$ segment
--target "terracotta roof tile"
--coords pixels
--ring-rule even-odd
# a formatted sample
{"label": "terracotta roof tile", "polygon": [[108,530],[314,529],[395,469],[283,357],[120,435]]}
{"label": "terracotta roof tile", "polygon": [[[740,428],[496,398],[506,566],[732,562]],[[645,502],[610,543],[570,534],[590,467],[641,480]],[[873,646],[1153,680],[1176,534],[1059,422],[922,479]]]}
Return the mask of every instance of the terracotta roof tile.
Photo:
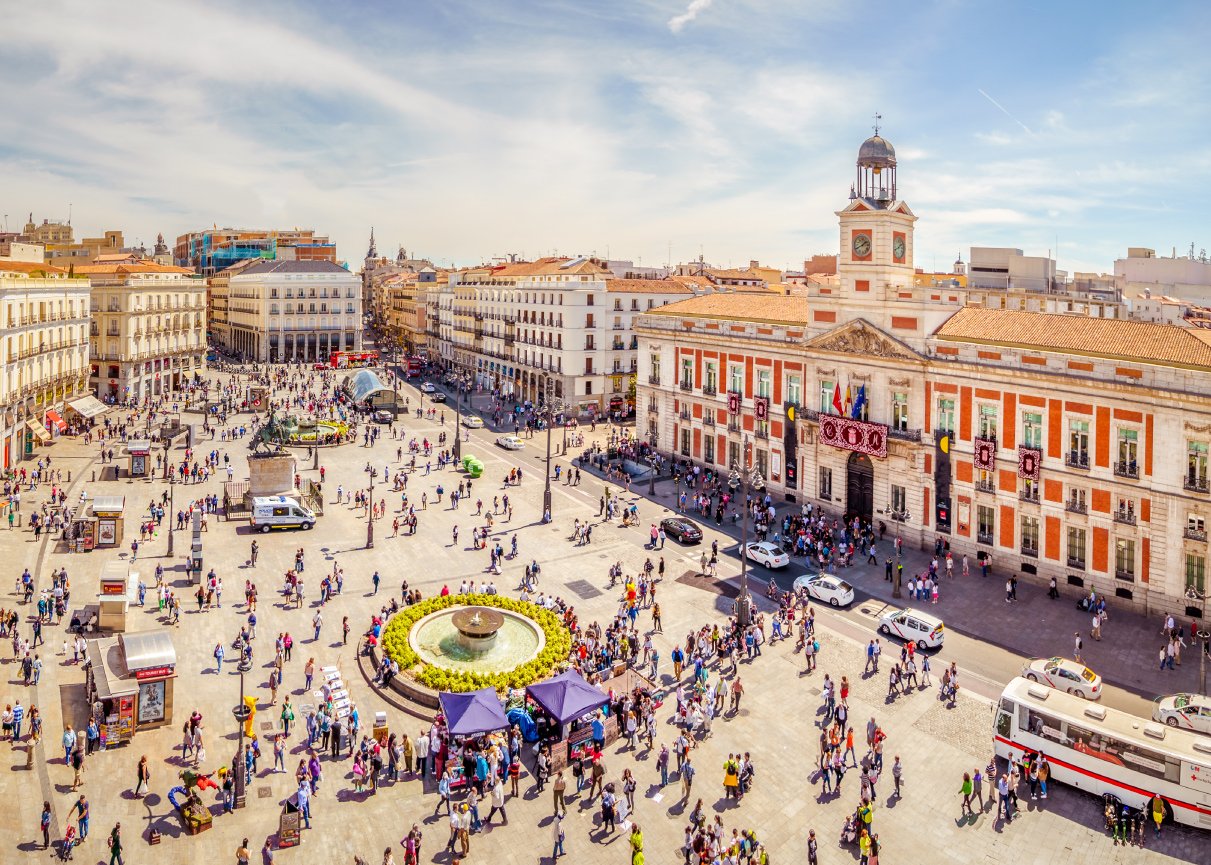
{"label": "terracotta roof tile", "polygon": [[748,321],[806,326],[809,318],[809,301],[801,296],[788,296],[771,292],[763,296],[730,291],[707,294],[674,303],[648,311],[644,314],[678,317]]}
{"label": "terracotta roof tile", "polygon": [[935,338],[947,342],[972,342],[1171,366],[1199,367],[1211,370],[1211,333],[1193,328],[1123,319],[1104,319],[1010,310],[995,310],[967,307],[954,314],[935,334]]}
{"label": "terracotta roof tile", "polygon": [[0,260],[0,273],[14,273],[31,274],[36,271],[43,271],[48,277],[67,273],[64,269],[40,262],[35,262]]}
{"label": "terracotta roof tile", "polygon": [[608,292],[622,292],[689,295],[693,293],[691,289],[679,281],[668,279],[630,279],[614,278],[607,281]]}

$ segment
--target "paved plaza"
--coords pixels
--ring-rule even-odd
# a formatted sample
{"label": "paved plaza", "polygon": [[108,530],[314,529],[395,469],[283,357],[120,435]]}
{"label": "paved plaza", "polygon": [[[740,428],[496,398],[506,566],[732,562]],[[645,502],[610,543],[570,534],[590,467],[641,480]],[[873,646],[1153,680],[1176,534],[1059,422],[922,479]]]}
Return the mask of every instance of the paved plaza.
{"label": "paved plaza", "polygon": [[[429,597],[464,580],[486,578],[489,552],[468,547],[476,500],[508,494],[515,507],[512,522],[499,517],[492,534],[507,548],[514,533],[520,550],[495,583],[514,598],[524,562],[542,565],[541,587],[575,605],[581,624],[610,621],[618,610],[617,590],[608,589],[607,567],[617,561],[634,574],[648,557],[664,556],[668,577],[658,588],[664,634],[655,634],[662,686],[673,686],[670,649],[703,624],[726,622],[730,591],[697,575],[699,549],[667,544],[663,550],[646,550],[647,528],[675,501],[668,481],[660,482],[655,503],[634,490],[641,527],[625,529],[597,518],[604,482],[586,471],[579,487],[554,484],[554,523],[541,524],[543,434],[515,453],[491,446],[497,432],[485,427],[463,445],[487,467],[458,511],[433,502],[438,484],[450,491],[464,475],[422,468],[409,479],[409,499],[430,498],[414,536],[390,537],[400,495],[377,483],[374,497],[388,502],[388,517],[375,525],[375,547],[367,551],[364,513],[334,501],[338,484],[348,491],[366,487],[366,464],[394,472],[396,446],[388,433],[372,448],[352,444],[324,450],[326,512],[313,532],[258,535],[259,559],[251,567],[249,523],[210,516],[203,536],[205,571],[213,567],[225,582],[222,608],[198,612],[184,571],[189,532],[176,533],[176,558],[167,558],[167,514],[158,538],[139,549],[137,568],[149,586],[160,563],[183,602],[179,626],[170,626],[153,604],[132,611],[132,630],[169,628],[178,654],[174,724],[87,759],[82,790],[92,804],[91,831],[76,859],[108,862],[105,840],[115,822],[122,822],[127,862],[228,862],[244,836],[254,852],[274,833],[304,746],[292,735],[285,773],[273,773],[271,749],[266,747],[242,810],[222,816],[221,796],[208,790],[214,828],[189,837],[165,796],[182,768],[180,727],[195,708],[203,714],[207,757],[202,772],[229,764],[238,744],[231,708],[239,701],[240,678],[232,663],[215,672],[214,644],[230,645],[244,619],[243,585],[250,578],[259,588],[257,659],[244,685],[262,697],[254,729],[269,731],[287,693],[302,720],[304,663],[339,666],[365,724],[384,709],[391,732],[417,734],[428,724],[380,699],[358,670],[354,640],[405,579]],[[823,673],[849,676],[851,717],[860,730],[873,715],[888,734],[874,820],[886,863],[1211,862],[1211,835],[1172,827],[1144,849],[1115,847],[1102,829],[1099,802],[1063,787],[1044,802],[1024,798],[1021,818],[1003,825],[993,808],[970,820],[960,815],[961,773],[986,766],[992,754],[990,703],[1032,644],[1065,653],[1072,598],[1051,611],[1024,585],[1021,607],[999,603],[996,587],[957,588],[942,603],[961,621],[933,666],[956,659],[971,683],[953,707],[939,701],[936,686],[887,702],[885,673],[864,677],[862,644],[874,633],[869,611],[883,603],[882,569],[871,565],[851,572],[862,597],[848,613],[819,610],[820,670],[806,676],[790,641],[769,646],[738,670],[746,692],[738,712],[717,717],[711,734],[691,756],[697,771],[689,806],[682,804],[679,780],[661,790],[653,752],[612,744],[605,759],[607,781],[631,768],[639,782],[634,818],[644,830],[648,863],[679,863],[688,813],[699,797],[727,828],[752,829],[775,863],[805,863],[808,829],[816,829],[823,863],[857,862],[856,847],[838,848],[840,825],[857,804],[859,783],[846,777],[841,795],[823,793],[815,768]],[[40,707],[46,731],[29,770],[24,746],[0,746],[11,771],[0,772],[2,836],[21,861],[46,860],[38,827],[43,799],[53,803],[52,840],[61,839],[76,798],[59,740],[64,726],[85,718],[83,672],[62,654],[63,630],[49,627],[38,650],[46,663],[39,684],[25,689],[7,651],[4,702]],[[388,846],[402,865],[400,840],[415,822],[424,828],[421,862],[446,862],[447,821],[435,815],[435,786],[412,778],[383,784],[375,795],[353,793],[352,760],[323,760],[324,776],[301,847],[277,852],[277,862],[380,862]],[[125,495],[128,539],[121,549],[74,555],[45,534],[37,540],[27,527],[0,534],[8,584],[0,603],[32,622],[11,581],[28,567],[41,587],[49,587],[51,569],[66,567],[72,582],[72,608],[94,601],[102,562],[130,556],[131,525],[167,485],[161,480],[103,480],[97,447],[64,437],[40,452],[68,477],[67,496]],[[469,861],[511,863],[551,861],[551,798],[534,792],[528,754],[521,801],[507,801],[509,821],[472,837]],[[1119,638],[1089,649],[1095,670],[1101,663],[1121,705],[1143,704],[1146,687],[1192,687],[1198,668],[1194,657],[1164,685],[1131,653],[1155,654],[1144,633],[1154,624],[1113,612],[1108,630]],[[604,833],[598,807],[570,794],[565,849],[571,863],[629,863],[626,832]],[[723,765],[729,753],[751,751],[756,767],[755,788],[739,802],[723,799]],[[268,705],[273,636],[288,631],[297,641],[276,708]],[[345,571],[344,593],[324,606],[321,635],[311,639],[319,575],[338,566]],[[309,597],[301,610],[286,604],[279,589],[301,546]],[[406,440],[454,432],[454,408],[446,405],[446,424],[410,417],[398,423]],[[221,491],[218,478],[206,484],[173,485],[175,506]],[[240,480],[249,439],[226,444],[216,440],[197,449],[229,454]],[[135,800],[135,764],[144,753],[152,766],[151,795]],[[661,710],[657,749],[676,737],[671,698]],[[575,518],[595,524],[591,545],[575,546],[567,539]],[[889,766],[900,755],[905,779],[903,798],[894,797]],[[46,485],[21,497],[25,514],[50,494]],[[706,543],[734,544],[734,537],[708,523]],[[514,467],[523,466],[526,480],[505,490],[500,480]],[[300,458],[300,474],[318,481],[310,460]],[[402,390],[415,408],[420,394],[408,384]],[[348,646],[340,633],[344,615],[352,627]],[[722,569],[726,579],[739,571],[730,557]],[[162,832],[162,844],[148,847],[150,830]],[[377,569],[383,581],[376,597],[370,577]],[[908,551],[909,563],[924,563],[923,553]],[[641,632],[652,627],[647,613],[640,615]],[[1033,641],[1027,625],[1042,619]]]}

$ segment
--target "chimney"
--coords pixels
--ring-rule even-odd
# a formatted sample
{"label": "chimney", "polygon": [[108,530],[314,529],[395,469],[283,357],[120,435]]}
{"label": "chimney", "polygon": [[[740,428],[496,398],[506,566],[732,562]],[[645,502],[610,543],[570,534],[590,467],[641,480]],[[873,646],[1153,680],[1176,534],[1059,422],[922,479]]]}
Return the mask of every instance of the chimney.
{"label": "chimney", "polygon": [[760,266],[759,261],[755,260],[750,260],[750,264],[749,269],[755,271]]}

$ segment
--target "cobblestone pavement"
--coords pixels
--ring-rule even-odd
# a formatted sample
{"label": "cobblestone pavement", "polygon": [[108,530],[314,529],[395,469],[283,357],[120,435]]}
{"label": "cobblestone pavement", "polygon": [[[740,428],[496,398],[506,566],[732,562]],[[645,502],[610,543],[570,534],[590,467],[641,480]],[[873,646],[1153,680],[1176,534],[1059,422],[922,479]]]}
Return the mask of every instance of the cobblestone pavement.
{"label": "cobblestone pavement", "polygon": [[[96,755],[87,762],[83,791],[92,803],[91,833],[77,859],[109,861],[102,844],[115,822],[122,821],[128,862],[228,861],[243,836],[255,849],[275,832],[282,801],[293,790],[292,775],[271,773],[272,758],[262,758],[244,809],[225,817],[215,796],[213,830],[195,838],[185,835],[165,796],[181,767],[179,727],[194,707],[205,717],[209,772],[228,762],[236,749],[236,728],[229,709],[237,702],[240,680],[227,664],[219,675],[210,654],[216,641],[231,641],[241,620],[243,579],[255,579],[261,592],[257,664],[245,684],[261,698],[255,729],[262,732],[280,708],[269,706],[266,636],[289,630],[297,642],[281,693],[303,704],[302,667],[308,657],[340,666],[364,719],[385,709],[392,732],[419,732],[422,722],[382,703],[361,678],[339,631],[346,614],[356,634],[405,577],[428,595],[485,572],[488,554],[450,545],[451,527],[476,524],[471,509],[432,505],[421,514],[418,536],[390,538],[390,520],[377,524],[375,549],[363,550],[366,527],[360,513],[331,501],[337,484],[348,490],[363,482],[366,461],[394,463],[390,438],[373,448],[350,446],[322,451],[330,503],[315,532],[258,536],[262,553],[255,569],[248,564],[249,526],[210,517],[203,553],[226,583],[223,608],[206,613],[189,604],[172,634],[179,656],[174,726],[141,733],[127,746]],[[991,746],[990,709],[979,697],[961,696],[955,708],[944,708],[932,688],[886,703],[883,674],[863,678],[862,633],[851,619],[821,612],[821,670],[806,676],[790,641],[768,646],[760,657],[739,666],[746,692],[739,712],[717,718],[711,735],[691,756],[699,771],[692,790],[730,828],[752,828],[777,862],[804,862],[807,829],[816,828],[824,863],[854,863],[856,852],[836,846],[841,821],[856,805],[858,785],[847,778],[842,796],[824,794],[813,778],[822,673],[850,677],[852,718],[860,725],[873,714],[889,733],[886,757],[902,756],[906,781],[902,800],[891,796],[890,774],[879,786],[874,826],[885,846],[884,862],[1211,862],[1209,836],[1190,830],[1168,830],[1145,850],[1115,848],[1101,830],[1098,804],[1082,793],[1061,789],[1045,803],[1028,801],[1022,818],[1005,827],[991,814],[961,820],[957,791],[962,773],[987,762]],[[507,491],[515,506],[514,520],[495,524],[503,544],[516,532],[523,562],[535,557],[543,566],[542,587],[574,601],[582,622],[611,618],[618,596],[606,588],[605,568],[615,560],[634,573],[648,555],[664,555],[671,574],[695,568],[697,550],[644,551],[642,531],[601,524],[590,547],[574,548],[566,540],[573,518],[596,518],[601,482],[586,477],[580,489],[555,485],[555,525],[537,523],[542,486],[533,448],[510,454],[485,444],[495,433],[472,437],[470,447],[488,466],[471,497],[502,495],[499,479],[511,464],[526,465],[526,482]],[[0,772],[0,834],[19,861],[45,860],[37,827],[42,799],[54,803],[53,838],[61,838],[75,797],[58,742],[63,722],[82,716],[82,672],[61,655],[62,631],[50,628],[40,649],[47,663],[39,686],[25,690],[6,656],[4,699],[41,707],[47,735],[28,771],[23,747],[0,749],[11,771]],[[436,794],[416,778],[383,785],[375,796],[352,793],[351,761],[324,761],[324,778],[301,849],[279,851],[277,861],[350,862],[356,853],[372,864],[416,822],[425,828],[422,862],[447,862],[445,821],[433,816]],[[661,791],[653,753],[614,745],[606,758],[607,778],[615,780],[630,766],[640,783],[635,816],[645,831],[648,862],[678,863],[687,813],[677,781]],[[496,824],[472,839],[471,860],[508,863],[550,860],[550,801],[525,778],[521,800],[508,801],[509,825]],[[127,548],[75,556],[27,531],[0,532],[0,548],[12,577],[28,566],[46,586],[50,568],[65,566],[73,579],[73,600],[92,600],[101,562],[129,556]],[[662,657],[695,626],[724,620],[732,602],[724,596],[670,579],[659,587],[665,633],[654,638]],[[124,494],[132,517],[165,487],[162,481],[91,481],[93,450],[62,439],[46,449],[57,467],[73,471],[68,497]],[[321,638],[311,640],[311,601],[301,611],[286,607],[274,593],[299,546],[307,552],[305,579],[314,587],[318,573],[339,564],[346,572],[345,592],[324,608]],[[596,808],[572,795],[566,827],[569,863],[626,863],[625,833],[603,836]],[[740,803],[723,800],[722,766],[729,751],[751,751],[758,767],[755,788]],[[187,592],[182,559],[166,559],[166,532],[139,554],[138,568],[148,576],[163,562],[178,592]],[[411,497],[458,485],[452,473],[420,471],[408,483]],[[145,753],[153,767],[151,796],[133,799],[134,764]],[[215,483],[174,487],[175,504],[220,490]],[[156,611],[146,608],[132,612],[135,630],[166,628]],[[435,436],[441,424],[407,419],[407,436]],[[670,702],[661,711],[659,744],[674,739]],[[523,563],[511,560],[498,585],[512,593]],[[246,440],[219,449],[242,469]],[[295,735],[286,764],[293,771],[302,748]],[[154,851],[145,846],[152,826],[164,834]],[[377,569],[384,579],[379,596],[373,596],[370,575]],[[640,500],[644,524],[658,515]],[[671,686],[671,666],[664,664],[660,679]],[[375,498],[399,499],[376,485]],[[0,606],[13,606],[17,597],[5,593]],[[184,552],[186,534],[177,535],[177,552]],[[46,489],[22,497],[37,502]]]}

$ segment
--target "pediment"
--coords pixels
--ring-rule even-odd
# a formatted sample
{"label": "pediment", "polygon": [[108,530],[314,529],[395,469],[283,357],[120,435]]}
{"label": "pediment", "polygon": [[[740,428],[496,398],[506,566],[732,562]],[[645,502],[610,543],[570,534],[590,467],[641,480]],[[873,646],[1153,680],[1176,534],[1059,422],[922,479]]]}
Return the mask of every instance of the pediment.
{"label": "pediment", "polygon": [[898,339],[875,327],[864,319],[855,319],[816,337],[808,342],[805,347],[810,350],[834,352],[880,358],[907,360],[925,360],[920,354]]}

